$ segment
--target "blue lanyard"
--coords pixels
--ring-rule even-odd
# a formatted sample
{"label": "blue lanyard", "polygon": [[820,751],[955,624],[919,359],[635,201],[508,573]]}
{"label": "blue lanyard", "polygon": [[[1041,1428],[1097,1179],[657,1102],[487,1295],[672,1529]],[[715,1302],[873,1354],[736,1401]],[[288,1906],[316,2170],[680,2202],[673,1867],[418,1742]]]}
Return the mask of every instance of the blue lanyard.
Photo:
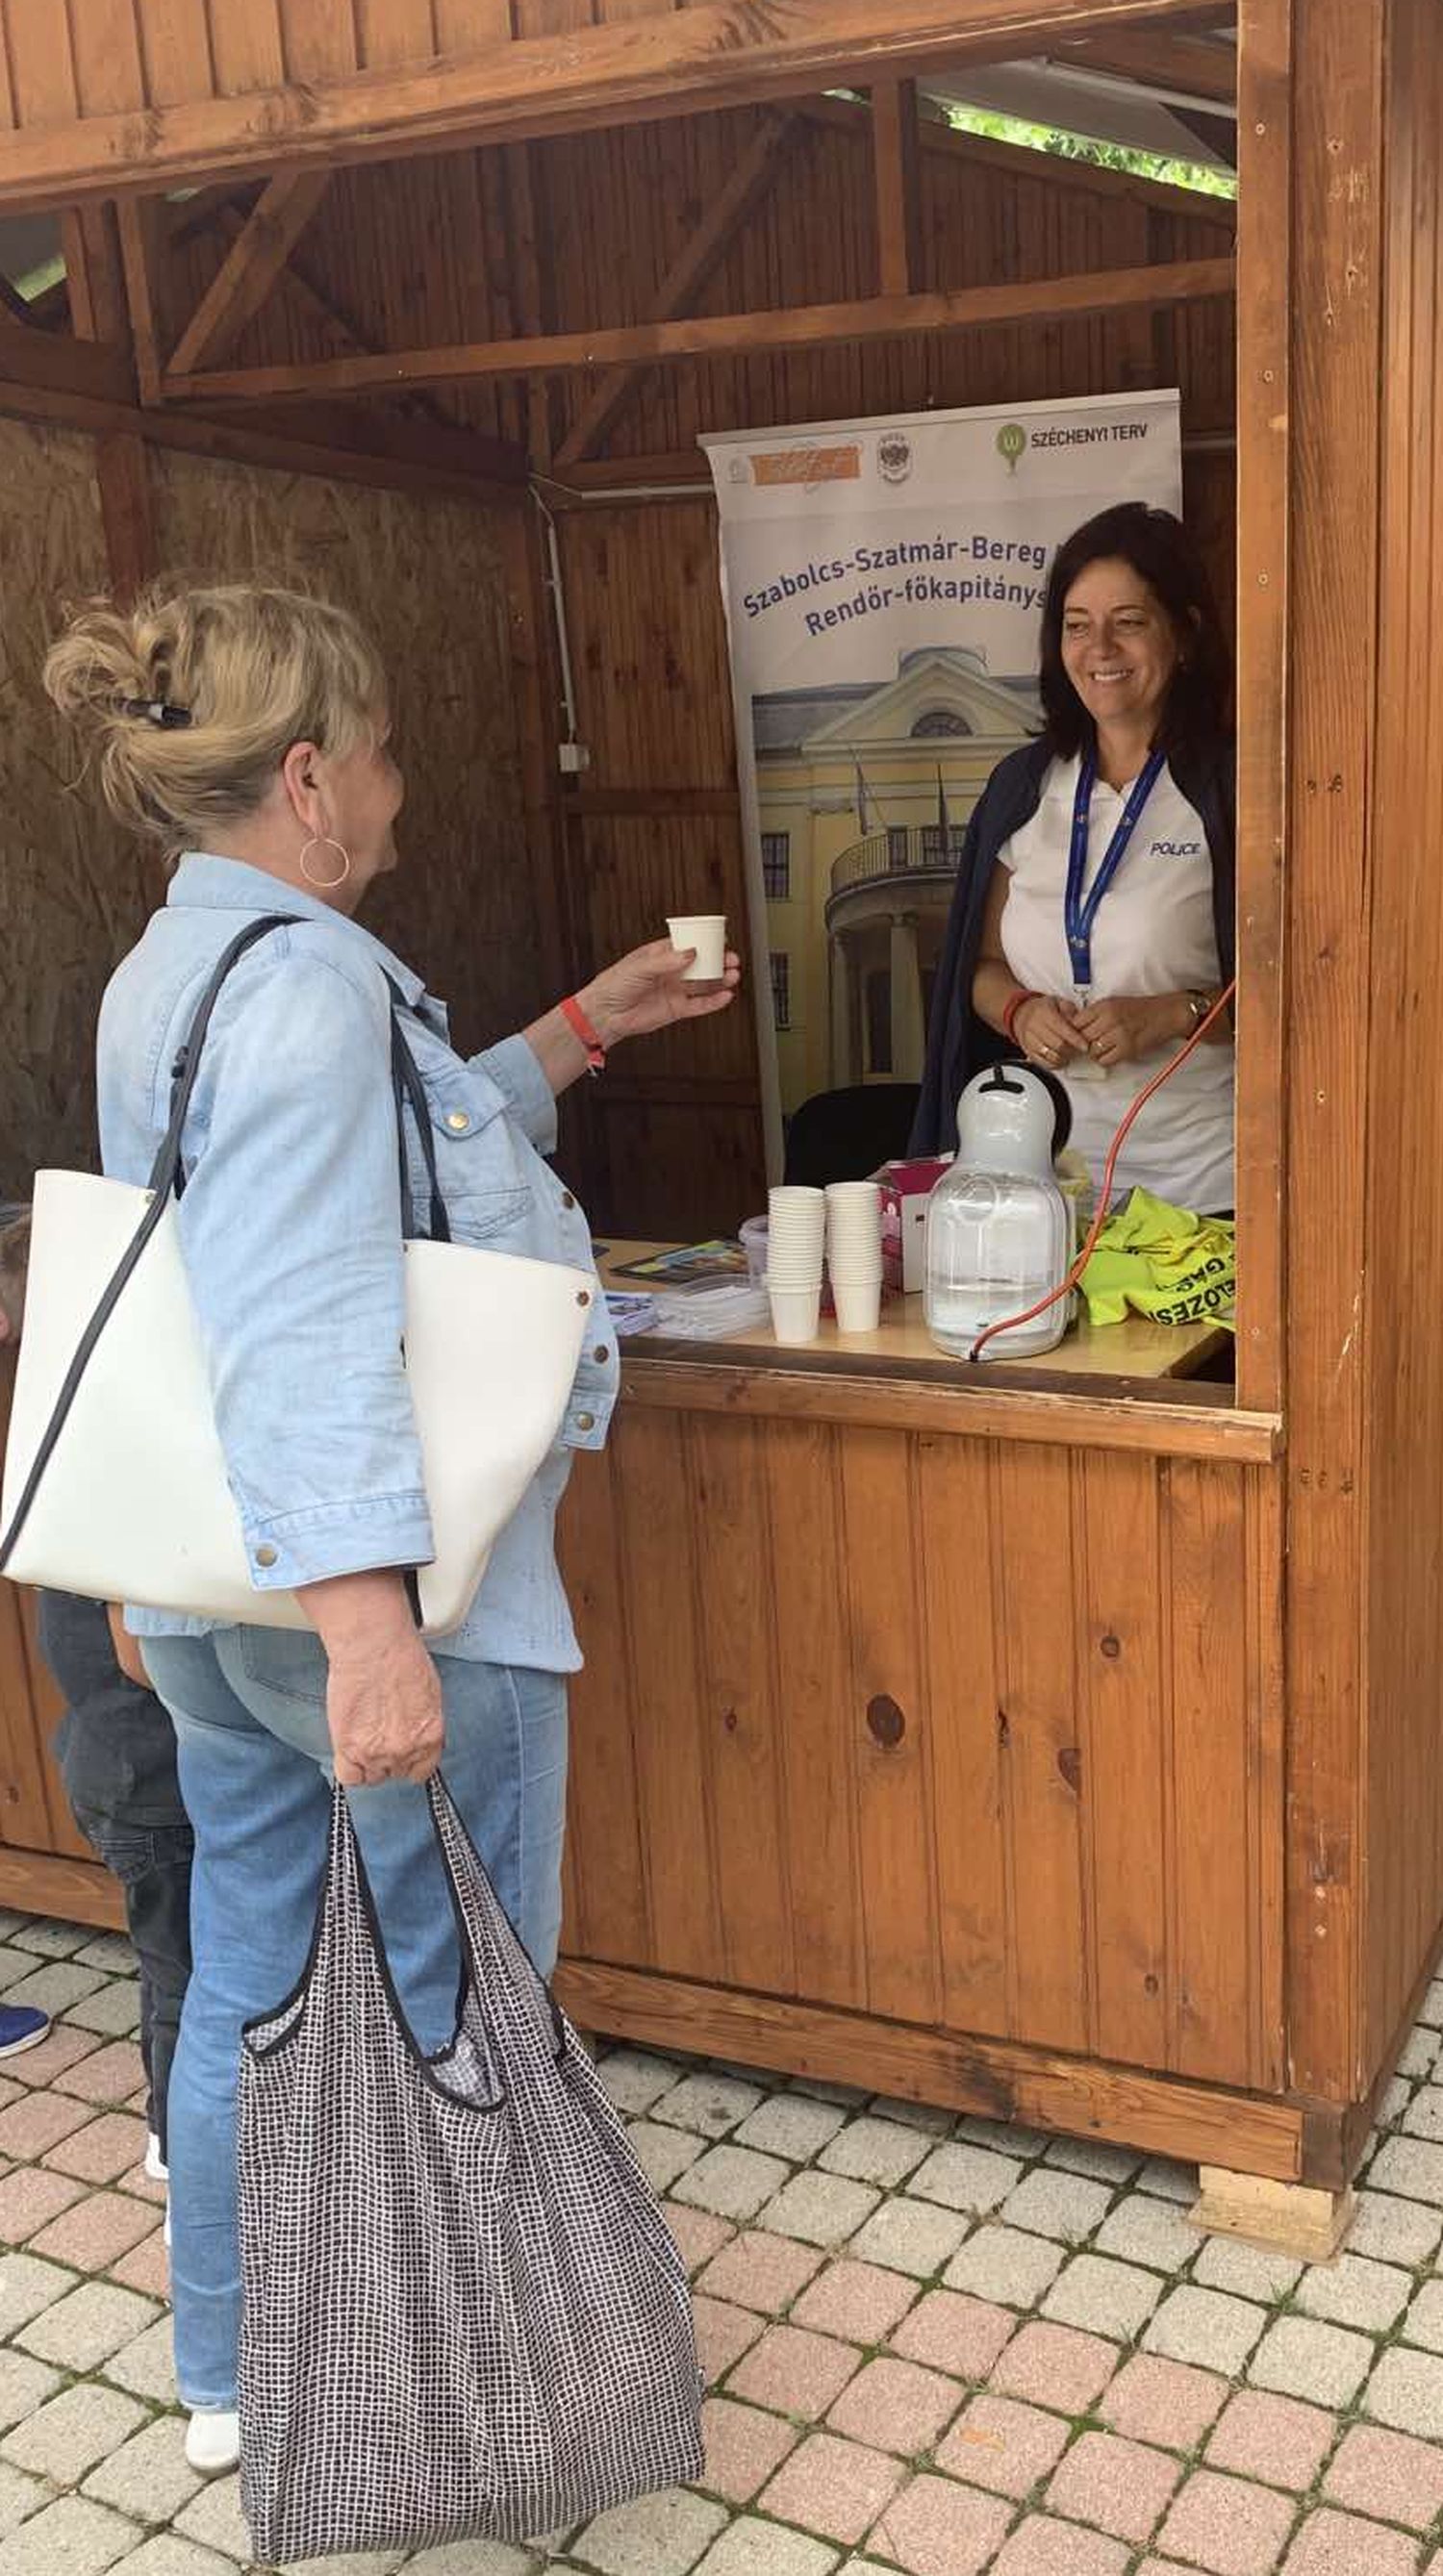
{"label": "blue lanyard", "polygon": [[1165,765],[1165,753],[1155,750],[1133,786],[1093,884],[1084,897],[1089,846],[1091,804],[1096,778],[1095,763],[1089,754],[1083,758],[1075,796],[1065,902],[1065,932],[1075,986],[1080,996],[1090,992],[1092,979],[1092,935],[1098,910],[1116,877],[1144,808]]}

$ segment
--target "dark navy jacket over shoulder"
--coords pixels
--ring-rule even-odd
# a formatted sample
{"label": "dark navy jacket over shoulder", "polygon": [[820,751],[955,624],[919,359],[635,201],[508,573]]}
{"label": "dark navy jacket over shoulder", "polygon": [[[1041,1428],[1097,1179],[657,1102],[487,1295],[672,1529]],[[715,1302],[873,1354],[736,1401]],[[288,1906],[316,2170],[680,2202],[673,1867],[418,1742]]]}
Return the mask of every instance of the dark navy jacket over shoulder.
{"label": "dark navy jacket over shoulder", "polygon": [[[1041,737],[1009,755],[993,770],[968,827],[938,970],[920,1096],[908,1149],[915,1155],[952,1153],[956,1145],[956,1104],[961,1091],[974,1074],[1018,1051],[977,1016],[970,1000],[988,894],[1001,849],[1037,812],[1053,753]],[[1169,762],[1177,785],[1202,818],[1212,862],[1216,931],[1224,982],[1234,975],[1236,894],[1235,757],[1230,740],[1200,754],[1178,755]]]}

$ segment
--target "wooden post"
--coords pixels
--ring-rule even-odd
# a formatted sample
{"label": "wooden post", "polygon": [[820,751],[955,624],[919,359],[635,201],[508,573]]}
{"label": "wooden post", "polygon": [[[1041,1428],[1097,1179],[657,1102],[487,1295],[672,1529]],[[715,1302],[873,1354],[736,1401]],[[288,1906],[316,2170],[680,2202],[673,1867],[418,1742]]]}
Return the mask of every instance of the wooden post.
{"label": "wooden post", "polygon": [[1238,309],[1238,869],[1237,940],[1240,971],[1236,1181],[1239,1231],[1247,1253],[1239,1281],[1237,1400],[1249,1409],[1281,1410],[1285,1167],[1280,1102],[1285,1095],[1284,881],[1288,626],[1290,303],[1292,252],[1290,88],[1293,0],[1241,0],[1238,23],[1239,261],[1249,285]]}
{"label": "wooden post", "polygon": [[916,85],[912,80],[875,82],[871,92],[872,130],[878,242],[878,292],[882,295],[907,295],[923,286],[923,270],[918,121]]}
{"label": "wooden post", "polygon": [[126,199],[118,205],[118,224],[137,377],[142,403],[157,406],[164,398],[163,366],[154,285],[154,238],[158,214],[157,200]]}
{"label": "wooden post", "polygon": [[1286,1160],[1287,1593],[1289,2079],[1295,2091],[1323,2101],[1353,2101],[1366,2087],[1359,2019],[1366,1776],[1365,1697],[1367,1514],[1363,1405],[1367,1358],[1365,1295],[1367,1084],[1373,855],[1370,786],[1375,747],[1379,572],[1379,396],[1381,347],[1384,18],[1383,0],[1303,0],[1294,17],[1290,604]]}

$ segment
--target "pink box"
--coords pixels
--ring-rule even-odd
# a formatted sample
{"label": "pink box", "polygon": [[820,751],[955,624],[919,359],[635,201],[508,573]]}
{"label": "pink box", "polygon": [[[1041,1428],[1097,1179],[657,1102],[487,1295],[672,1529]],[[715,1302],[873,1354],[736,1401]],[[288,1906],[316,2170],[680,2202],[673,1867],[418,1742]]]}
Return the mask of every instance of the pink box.
{"label": "pink box", "polygon": [[938,1180],[951,1166],[951,1156],[887,1162],[873,1176],[881,1187],[882,1252],[884,1282],[890,1289],[919,1294],[924,1284],[924,1235],[927,1203]]}

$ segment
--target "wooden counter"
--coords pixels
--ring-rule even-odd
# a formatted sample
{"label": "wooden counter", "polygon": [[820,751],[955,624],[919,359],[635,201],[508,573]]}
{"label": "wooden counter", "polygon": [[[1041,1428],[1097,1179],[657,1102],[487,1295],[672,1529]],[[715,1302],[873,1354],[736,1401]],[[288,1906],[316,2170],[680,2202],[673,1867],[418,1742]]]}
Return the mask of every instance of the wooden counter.
{"label": "wooden counter", "polygon": [[1043,1362],[968,1368],[933,1349],[911,1299],[875,1335],[779,1350],[766,1329],[711,1346],[641,1335],[623,1343],[623,1394],[608,1451],[579,1461],[563,1519],[563,1559],[588,1662],[575,1687],[563,1996],[594,2029],[1096,2136],[1340,2194],[1352,2150],[1345,2112],[1287,2091],[1283,2009],[1284,1744],[1279,1652],[1282,1568],[1276,1420],[1236,1412],[1230,1388],[1186,1381],[1219,1339],[1142,1324],[1077,1333]]}

